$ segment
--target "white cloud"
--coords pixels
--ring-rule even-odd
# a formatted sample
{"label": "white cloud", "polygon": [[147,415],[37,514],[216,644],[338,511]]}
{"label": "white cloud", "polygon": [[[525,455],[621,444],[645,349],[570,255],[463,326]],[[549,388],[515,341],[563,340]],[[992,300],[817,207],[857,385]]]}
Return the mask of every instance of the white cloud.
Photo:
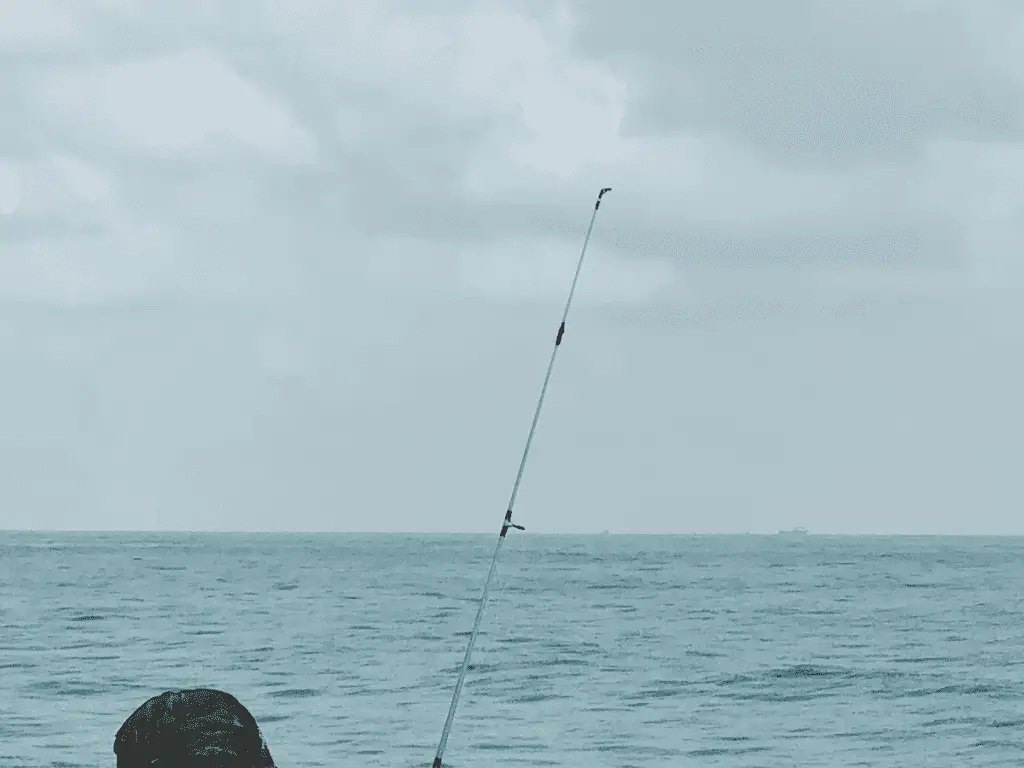
{"label": "white cloud", "polygon": [[964,246],[972,287],[988,291],[1011,286],[1020,287],[1024,278],[1024,210],[1017,196],[1008,191],[1024,188],[1024,144],[1007,142],[949,141],[929,143],[924,154],[924,168],[919,179],[920,197],[937,212],[959,223],[964,239]]}
{"label": "white cloud", "polygon": [[[617,134],[625,96],[622,82],[600,66],[575,60],[564,52],[569,28],[567,21],[552,24],[494,6],[483,5],[462,16],[439,13],[390,14],[383,3],[339,4],[326,11],[320,2],[270,0],[264,5],[277,34],[283,35],[301,50],[308,67],[327,71],[346,85],[341,98],[362,104],[362,97],[371,90],[376,98],[391,99],[410,113],[433,112],[454,123],[485,115],[490,122],[490,138],[478,147],[464,147],[472,156],[464,180],[468,194],[494,195],[495,186],[536,183],[545,179],[566,180],[593,163],[622,157]],[[338,130],[346,139],[366,138],[366,120],[352,104],[339,104]]]}
{"label": "white cloud", "polygon": [[0,0],[0,50],[6,49],[17,51],[46,51],[78,41],[79,36],[75,26],[75,18],[67,12],[67,3],[61,3],[54,0]]}
{"label": "white cloud", "polygon": [[174,239],[161,225],[135,217],[115,218],[99,231],[90,234],[42,236],[24,239],[5,245],[0,263],[0,300],[62,306],[97,306],[125,300],[158,299],[166,296],[168,288],[181,279],[187,266],[175,257]]}
{"label": "white cloud", "polygon": [[[546,239],[491,246],[482,252],[476,249],[462,253],[459,263],[459,273],[464,286],[479,295],[498,301],[519,301],[539,299],[561,302],[566,298],[575,268],[581,243],[571,243],[561,239]],[[635,304],[650,300],[671,287],[677,278],[676,270],[664,261],[644,259],[622,259],[606,248],[592,245],[588,250],[575,301],[582,305]]]}
{"label": "white cloud", "polygon": [[58,154],[50,157],[49,162],[59,170],[72,193],[82,200],[91,203],[97,203],[109,200],[112,194],[113,182],[111,175],[105,170],[74,156],[63,154]]}
{"label": "white cloud", "polygon": [[45,230],[48,225],[81,225],[89,227],[103,226],[106,212],[113,212],[115,188],[114,181],[109,171],[69,153],[54,153],[34,160],[0,166],[0,212],[34,222]]}
{"label": "white cloud", "polygon": [[0,161],[0,215],[9,215],[15,213],[20,207],[22,200],[22,191],[21,174],[15,165]]}
{"label": "white cloud", "polygon": [[[624,109],[625,83],[599,65],[579,61],[566,54],[567,25],[543,26],[540,21],[492,10],[469,15],[462,26],[459,86],[492,112],[514,116],[519,131],[499,135],[476,151],[477,167],[469,169],[467,183],[471,193],[488,195],[492,192],[487,178],[526,172],[533,184],[547,177],[564,182],[595,163],[613,163],[625,159],[626,152],[618,133]],[[495,168],[492,164],[497,156],[504,167]]]}
{"label": "white cloud", "polygon": [[284,108],[231,69],[218,55],[206,49],[198,48],[179,53],[80,71],[67,71],[49,76],[43,87],[42,101],[51,110],[70,120],[80,121],[101,134],[111,132],[118,138],[150,151],[178,153],[197,148],[212,149],[211,142],[232,141],[280,160],[307,162],[315,156],[315,141]]}

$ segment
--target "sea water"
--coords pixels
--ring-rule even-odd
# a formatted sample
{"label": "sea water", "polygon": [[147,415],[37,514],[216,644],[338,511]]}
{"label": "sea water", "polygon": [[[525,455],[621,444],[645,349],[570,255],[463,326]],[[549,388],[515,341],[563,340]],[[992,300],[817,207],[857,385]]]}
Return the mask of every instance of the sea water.
{"label": "sea water", "polygon": [[[449,766],[1016,766],[1024,763],[1024,541],[1011,539],[798,537],[542,536],[510,535],[445,758]],[[0,766],[114,766],[113,736],[124,719],[147,698],[173,687],[210,686],[235,694],[256,716],[279,766],[426,766],[432,759],[495,538],[491,536],[88,534],[0,533]]]}

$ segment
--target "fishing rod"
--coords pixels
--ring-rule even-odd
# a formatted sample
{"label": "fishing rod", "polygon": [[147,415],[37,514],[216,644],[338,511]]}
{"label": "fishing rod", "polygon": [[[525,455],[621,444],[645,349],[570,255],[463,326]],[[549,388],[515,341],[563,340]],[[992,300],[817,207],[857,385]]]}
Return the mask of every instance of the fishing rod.
{"label": "fishing rod", "polygon": [[512,522],[512,514],[542,407],[551,376],[556,356],[565,332],[567,319],[588,245],[602,198],[612,188],[606,187],[599,191],[580,254],[551,355],[509,501],[480,599],[477,611],[438,746],[431,768],[441,768],[443,755],[454,719],[455,713],[470,663],[472,651],[477,638],[500,551],[509,529],[526,530],[523,526]]}

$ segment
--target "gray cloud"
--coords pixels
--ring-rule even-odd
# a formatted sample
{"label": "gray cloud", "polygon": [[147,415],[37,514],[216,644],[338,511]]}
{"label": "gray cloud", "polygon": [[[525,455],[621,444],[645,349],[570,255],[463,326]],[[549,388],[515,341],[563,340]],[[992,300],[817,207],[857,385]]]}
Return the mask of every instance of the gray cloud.
{"label": "gray cloud", "polygon": [[0,473],[0,526],[490,530],[508,487],[595,191],[610,184],[522,498],[523,516],[533,530],[762,530],[804,524],[823,530],[1018,530],[1013,463],[1023,371],[1005,351],[1019,342],[1022,158],[1012,4],[881,3],[847,9],[817,4],[656,4],[630,16],[624,3],[573,3],[577,27],[556,3],[334,4],[317,0],[137,3],[95,1],[74,6],[25,2],[0,22]]}
{"label": "gray cloud", "polygon": [[1021,139],[1023,127],[1021,67],[1012,52],[1020,47],[1013,31],[1021,22],[1021,10],[1016,5],[994,2],[870,2],[848,5],[796,0],[768,4],[741,0],[709,4],[684,0],[658,9],[658,13],[638,14],[622,3],[601,0],[577,3],[579,49],[596,60],[621,63],[634,85],[623,130],[634,135],[695,131],[724,135],[759,147],[790,162],[837,164],[881,156],[889,163],[912,163],[922,141],[937,139]]}

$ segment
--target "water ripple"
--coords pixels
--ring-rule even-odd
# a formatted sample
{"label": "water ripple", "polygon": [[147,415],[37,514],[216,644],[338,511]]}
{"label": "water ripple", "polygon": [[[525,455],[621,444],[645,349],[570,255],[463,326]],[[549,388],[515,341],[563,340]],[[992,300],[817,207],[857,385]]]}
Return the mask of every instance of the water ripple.
{"label": "water ripple", "polygon": [[[771,537],[516,537],[508,543],[448,749],[451,765],[618,766],[720,765],[733,767],[841,765],[1017,766],[1024,760],[1024,660],[1020,659],[1024,541],[989,539],[818,538],[782,543]],[[0,534],[0,749],[0,766],[109,766],[113,735],[126,716],[147,697],[174,687],[205,685],[233,691],[253,711],[281,765],[419,766],[429,764],[459,666],[492,543],[490,537]]]}

